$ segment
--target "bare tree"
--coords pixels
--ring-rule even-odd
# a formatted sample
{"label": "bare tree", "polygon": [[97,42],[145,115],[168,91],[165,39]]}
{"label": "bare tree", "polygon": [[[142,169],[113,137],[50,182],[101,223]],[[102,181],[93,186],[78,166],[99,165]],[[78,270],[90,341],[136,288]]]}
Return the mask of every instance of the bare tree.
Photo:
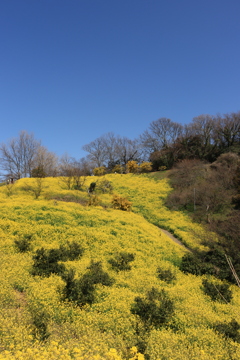
{"label": "bare tree", "polygon": [[89,153],[87,158],[95,164],[95,166],[99,167],[104,165],[106,160],[106,146],[103,137],[100,137],[95,140],[87,144],[82,147],[83,150]]}
{"label": "bare tree", "polygon": [[236,113],[227,114],[223,116],[218,115],[215,119],[216,123],[215,130],[215,140],[219,147],[224,149],[225,148],[230,148],[234,146],[240,146],[240,112]]}
{"label": "bare tree", "polygon": [[38,199],[42,192],[44,187],[43,185],[44,183],[44,179],[41,177],[36,177],[34,180],[33,178],[31,184],[29,183],[25,184],[25,186],[23,188],[24,190],[33,194],[36,200],[37,199]]}
{"label": "bare tree", "polygon": [[[56,176],[58,171],[58,159],[56,155],[52,152],[49,152],[46,147],[42,146],[39,146],[33,160],[33,164],[36,175],[38,172],[44,174],[44,176]],[[32,175],[33,177],[33,173],[32,171]]]}
{"label": "bare tree", "polygon": [[178,137],[182,134],[183,129],[182,125],[172,121],[167,118],[161,118],[157,120],[150,123],[149,130],[146,130],[140,137],[140,139],[143,149],[149,154],[156,151],[167,148],[175,142]]}
{"label": "bare tree", "polygon": [[63,155],[60,160],[60,167],[59,165],[60,174],[62,182],[66,185],[67,189],[71,189],[73,185],[73,179],[74,173],[72,164],[74,160],[72,157],[70,157],[67,153]]}
{"label": "bare tree", "polygon": [[194,117],[192,121],[188,127],[189,133],[189,135],[197,135],[201,136],[204,145],[208,145],[212,143],[213,141],[214,120],[213,116],[206,114],[208,115],[200,115],[196,117]]}
{"label": "bare tree", "polygon": [[90,174],[90,170],[87,161],[83,158],[78,161],[67,154],[64,154],[60,160],[60,171],[61,179],[62,181],[69,190],[75,188],[73,189],[79,190],[82,188],[85,182],[86,178],[86,176]]}
{"label": "bare tree", "polygon": [[8,176],[13,177],[17,179],[24,177],[31,176],[31,172],[33,168],[34,161],[37,151],[40,146],[40,142],[35,139],[33,134],[28,134],[27,131],[21,131],[18,137],[12,139],[6,144],[1,144],[0,149],[0,162],[1,168]]}
{"label": "bare tree", "polygon": [[198,117],[194,117],[192,121],[185,129],[185,140],[189,139],[193,139],[198,140],[199,144],[197,148],[197,152],[195,155],[201,159],[204,159],[210,161],[214,161],[220,153],[217,148],[217,144],[214,140],[214,134],[216,127],[216,122],[213,116],[207,114],[205,115],[199,115]]}
{"label": "bare tree", "polygon": [[130,161],[134,161],[139,162],[141,158],[141,151],[138,140],[131,140],[127,137],[123,137],[119,139],[116,150],[118,154],[120,162],[120,164],[125,165]]}
{"label": "bare tree", "polygon": [[87,151],[89,153],[87,157],[96,167],[104,166],[108,168],[112,168],[117,164],[122,164],[126,165],[127,162],[131,160],[139,161],[140,157],[140,151],[139,142],[136,140],[130,140],[129,138],[117,136],[110,132],[100,137],[88,144],[83,146],[83,150]]}

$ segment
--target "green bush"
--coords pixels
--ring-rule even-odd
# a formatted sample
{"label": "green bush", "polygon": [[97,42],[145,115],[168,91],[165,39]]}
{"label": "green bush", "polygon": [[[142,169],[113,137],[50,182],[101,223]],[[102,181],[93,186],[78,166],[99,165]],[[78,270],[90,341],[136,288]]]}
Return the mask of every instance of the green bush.
{"label": "green bush", "polygon": [[60,261],[75,260],[79,258],[83,254],[84,250],[80,244],[74,241],[72,242],[67,242],[66,245],[61,245],[59,249],[52,249],[48,250],[43,248],[37,250],[33,258],[33,262],[34,260],[32,271],[32,275],[49,276],[53,273],[61,275],[65,270],[65,265],[58,262]]}
{"label": "green bush", "polygon": [[176,277],[171,270],[172,269],[162,269],[158,267],[157,270],[157,277],[161,280],[169,283],[177,279],[176,278]]}
{"label": "green bush", "polygon": [[200,275],[207,274],[215,276],[223,280],[225,279],[229,281],[233,281],[231,273],[223,250],[215,248],[208,251],[209,252],[200,253],[196,255],[188,253],[183,256],[182,261],[180,266],[180,270],[186,273],[192,273],[190,274]]}
{"label": "green bush", "polygon": [[66,245],[61,245],[59,251],[60,249],[60,253],[59,256],[60,256],[59,260],[64,261],[70,260],[71,261],[75,260],[79,258],[83,255],[84,250],[82,246],[78,243],[75,241],[71,242],[67,241]]}
{"label": "green bush", "polygon": [[82,278],[78,279],[75,279],[75,273],[72,269],[63,275],[62,274],[62,279],[64,280],[66,284],[63,290],[63,298],[64,300],[68,300],[76,303],[77,305],[82,306],[88,303],[88,304],[92,304],[94,301],[95,295],[94,297],[94,292],[95,288],[93,283],[85,281],[86,280]]}
{"label": "green bush", "polygon": [[[225,253],[223,250],[216,248],[213,249],[205,253],[202,257],[205,264],[205,267],[202,272],[203,273],[213,274],[214,275],[221,279],[229,279],[231,274],[226,258]],[[208,267],[207,266],[212,269],[209,272],[204,269]]]}
{"label": "green bush", "polygon": [[190,273],[196,275],[201,275],[202,273],[202,265],[200,261],[195,255],[188,253],[182,257],[182,260],[180,266],[180,270],[184,272],[185,273]]}
{"label": "green bush", "polygon": [[90,305],[94,302],[95,298],[95,285],[100,284],[107,286],[111,286],[114,281],[107,273],[103,271],[101,262],[91,262],[90,266],[87,268],[87,272],[79,279],[75,279],[75,272],[72,270],[62,275],[62,277],[66,284],[63,290],[63,299],[75,302],[77,305],[82,306],[86,304],[90,304]]}
{"label": "green bush", "polygon": [[135,255],[131,253],[123,252],[119,252],[121,253],[117,253],[114,259],[110,259],[108,262],[111,264],[112,268],[118,272],[118,271],[131,270],[131,265],[128,263],[133,261],[135,257]]}
{"label": "green bush", "polygon": [[213,301],[226,302],[230,302],[232,298],[232,293],[230,289],[229,290],[229,285],[225,283],[215,285],[213,282],[209,281],[206,279],[202,280],[203,290],[204,291],[206,295],[210,296]]}
{"label": "green bush", "polygon": [[231,338],[232,340],[237,342],[240,343],[240,334],[239,332],[240,326],[238,322],[236,320],[232,319],[231,322],[227,323],[219,323],[215,324],[214,328],[218,333],[227,338]]}
{"label": "green bush", "polygon": [[41,312],[34,312],[32,316],[33,326],[34,326],[33,333],[34,337],[38,340],[41,341],[45,341],[50,335],[50,334],[48,330],[49,317],[47,315],[44,311],[39,311]]}
{"label": "green bush", "polygon": [[61,251],[58,249],[53,249],[47,250],[42,247],[42,248],[37,250],[35,255],[33,257],[33,261],[34,261],[32,269],[32,275],[46,276],[47,277],[51,275],[52,273],[59,274],[63,273],[65,271],[65,267],[63,264],[59,264],[58,261],[61,260]]}
{"label": "green bush", "polygon": [[97,183],[97,190],[102,193],[112,193],[113,189],[112,183],[109,180],[105,179]]}
{"label": "green bush", "polygon": [[88,189],[88,193],[93,193],[96,187],[96,182],[92,182],[91,184],[90,182],[90,185]]}
{"label": "green bush", "polygon": [[88,271],[83,275],[82,279],[86,282],[92,283],[93,285],[100,284],[107,286],[111,286],[114,282],[114,281],[102,268],[102,264],[99,260],[99,262],[95,262],[93,260],[88,268],[87,267]]}
{"label": "green bush", "polygon": [[32,235],[26,234],[21,239],[17,240],[14,241],[14,243],[19,252],[25,253],[24,252],[30,251],[31,247],[31,245]]}
{"label": "green bush", "polygon": [[172,300],[168,296],[165,290],[163,289],[159,291],[153,287],[147,294],[145,298],[137,297],[135,298],[134,303],[131,308],[131,312],[135,315],[137,315],[145,325],[148,329],[151,326],[158,328],[162,326],[168,322],[172,317],[174,313],[174,305]]}

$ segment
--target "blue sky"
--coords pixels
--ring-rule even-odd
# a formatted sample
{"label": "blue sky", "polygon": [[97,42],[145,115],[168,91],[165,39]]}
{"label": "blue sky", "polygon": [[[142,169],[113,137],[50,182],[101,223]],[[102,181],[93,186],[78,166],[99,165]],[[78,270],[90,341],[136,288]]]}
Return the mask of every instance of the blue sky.
{"label": "blue sky", "polygon": [[190,123],[193,117],[202,114],[221,114],[240,111],[240,0],[68,0],[0,0],[0,112],[1,130],[0,143],[18,135],[21,130],[33,132],[36,138],[41,140],[43,145],[60,156],[66,152],[71,156],[78,158],[87,155],[80,147],[108,132],[134,139],[147,129],[151,122],[161,117],[167,117],[176,122],[184,124]]}

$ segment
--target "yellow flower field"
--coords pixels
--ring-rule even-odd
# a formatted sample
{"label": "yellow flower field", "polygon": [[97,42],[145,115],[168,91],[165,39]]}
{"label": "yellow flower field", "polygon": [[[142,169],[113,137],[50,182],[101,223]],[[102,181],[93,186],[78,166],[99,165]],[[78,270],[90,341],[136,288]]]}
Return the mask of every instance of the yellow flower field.
{"label": "yellow flower field", "polygon": [[[202,290],[202,277],[182,273],[179,269],[180,260],[187,250],[175,243],[160,230],[167,229],[183,242],[187,247],[205,249],[201,243],[209,234],[199,225],[193,223],[185,214],[168,210],[164,205],[164,199],[171,190],[167,179],[157,181],[145,175],[132,175],[109,174],[103,177],[112,183],[113,194],[98,194],[100,201],[99,206],[87,206],[88,196],[86,188],[93,181],[99,181],[103,178],[88,177],[83,190],[68,190],[60,178],[43,178],[43,189],[38,199],[27,189],[27,185],[36,186],[35,179],[22,179],[17,181],[10,196],[4,186],[0,187],[0,345],[0,360],[20,359],[29,360],[51,359],[106,360],[143,360],[144,356],[137,347],[139,340],[138,328],[140,320],[130,310],[136,296],[143,296],[154,287],[159,290],[164,289],[174,303],[174,316],[168,324],[159,328],[152,327],[142,333],[146,347],[145,352],[151,360],[227,360],[240,358],[240,346],[238,342],[225,338],[213,329],[213,325],[218,322],[240,321],[240,289],[232,284],[233,299],[228,304],[213,302]],[[58,274],[52,274],[48,277],[32,276],[33,257],[38,249],[58,249],[68,242],[76,242],[84,248],[83,256],[79,259],[63,261],[67,270],[73,269],[77,280],[84,275],[92,261],[101,261],[103,269],[115,280],[111,287],[100,284],[95,285],[95,297],[92,305],[77,306],[73,301],[68,301],[63,298],[65,282]],[[108,262],[120,252],[127,252],[135,255],[130,270],[116,271]],[[132,211],[114,210],[111,206],[111,200],[114,193],[126,197],[132,204]],[[174,272],[176,279],[169,284],[156,276],[158,267]],[[24,252],[19,251],[16,242],[29,238],[30,248]],[[41,338],[41,332],[47,335],[45,339]],[[41,319],[46,321],[44,326]]]}

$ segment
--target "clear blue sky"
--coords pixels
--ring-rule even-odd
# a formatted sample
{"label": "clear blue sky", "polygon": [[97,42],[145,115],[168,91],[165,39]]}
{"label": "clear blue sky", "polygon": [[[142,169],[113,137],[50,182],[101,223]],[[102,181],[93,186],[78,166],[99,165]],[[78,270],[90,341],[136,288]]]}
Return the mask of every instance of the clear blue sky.
{"label": "clear blue sky", "polygon": [[49,150],[61,155],[66,152],[71,156],[79,158],[87,154],[80,149],[83,145],[110,131],[116,134],[134,139],[147,129],[151,122],[161,117],[168,117],[173,121],[185,124],[190,122],[194,116],[207,113],[212,115],[240,111],[240,0],[0,0],[0,111],[1,131],[0,142],[6,142],[9,138],[17,136],[22,129],[35,134]]}

